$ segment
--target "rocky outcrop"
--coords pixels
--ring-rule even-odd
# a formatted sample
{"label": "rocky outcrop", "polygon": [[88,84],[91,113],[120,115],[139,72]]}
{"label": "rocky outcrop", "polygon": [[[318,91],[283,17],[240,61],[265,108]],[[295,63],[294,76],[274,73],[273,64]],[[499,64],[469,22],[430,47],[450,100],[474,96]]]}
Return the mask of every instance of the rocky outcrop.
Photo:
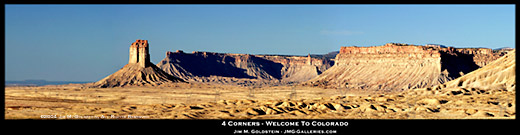
{"label": "rocky outcrop", "polygon": [[134,86],[157,86],[163,84],[171,83],[176,82],[184,82],[184,80],[170,75],[159,68],[152,63],[150,61],[148,45],[148,40],[136,40],[136,42],[132,43],[130,48],[129,59],[129,63],[122,68],[116,72],[104,78],[97,82],[93,83],[90,87],[99,87],[104,88],[111,87]]}
{"label": "rocky outcrop", "polygon": [[136,42],[132,43],[130,48],[129,55],[129,60],[128,64],[137,64],[141,66],[141,67],[145,67],[150,66],[150,59],[148,45],[148,41],[146,40],[136,40]]}
{"label": "rocky outcrop", "polygon": [[238,54],[205,52],[200,52],[196,51],[191,53],[185,53],[179,50],[175,52],[167,52],[165,57],[157,66],[173,76],[176,76],[192,82],[208,82],[224,84],[249,85],[261,85],[266,84],[275,85],[295,83],[308,80],[315,77],[320,74],[328,68],[332,66],[332,62],[327,60],[318,59],[309,57],[295,56],[267,55]]}
{"label": "rocky outcrop", "polygon": [[515,91],[516,80],[515,82],[516,73],[515,68],[516,70],[515,50],[512,50],[504,56],[490,63],[485,66],[463,76],[453,80],[441,85],[434,86],[429,90],[438,90],[448,88],[462,88],[466,90],[500,90]]}
{"label": "rocky outcrop", "polygon": [[288,56],[266,55],[255,55],[258,57],[275,62],[275,63],[279,63],[283,66],[280,70],[281,77],[281,81],[286,82],[301,82],[309,80],[317,76],[332,66],[333,62],[327,59],[313,58],[309,55],[307,57],[295,56]]}
{"label": "rocky outcrop", "polygon": [[378,90],[384,90],[393,91],[429,87],[449,81],[479,68],[500,57],[500,54],[494,53],[491,49],[481,48],[457,48],[434,45],[422,46],[404,44],[390,43],[383,46],[361,47],[341,47],[340,52],[335,59],[335,65],[317,77],[304,83],[304,85],[327,87]]}

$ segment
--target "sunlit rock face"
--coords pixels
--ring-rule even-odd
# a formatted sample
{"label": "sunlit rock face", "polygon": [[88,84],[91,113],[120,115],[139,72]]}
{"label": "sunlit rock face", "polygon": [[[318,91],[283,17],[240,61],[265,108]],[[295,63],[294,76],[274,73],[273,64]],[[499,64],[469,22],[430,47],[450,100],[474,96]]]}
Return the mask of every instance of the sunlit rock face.
{"label": "sunlit rock face", "polygon": [[382,46],[360,47],[341,47],[340,52],[336,57],[334,66],[329,69],[319,76],[304,83],[304,85],[339,88],[348,88],[374,90],[397,91],[419,88],[429,87],[443,83],[454,79],[477,69],[495,60],[503,54],[495,52],[493,50],[485,48],[458,48],[430,45],[423,46],[393,43],[389,43]]}

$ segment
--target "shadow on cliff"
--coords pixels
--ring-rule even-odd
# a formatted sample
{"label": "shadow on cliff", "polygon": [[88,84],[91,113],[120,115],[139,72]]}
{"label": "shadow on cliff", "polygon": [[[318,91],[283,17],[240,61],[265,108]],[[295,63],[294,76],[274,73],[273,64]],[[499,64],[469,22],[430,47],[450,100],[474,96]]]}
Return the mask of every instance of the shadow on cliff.
{"label": "shadow on cliff", "polygon": [[257,57],[256,57],[253,55],[249,55],[249,60],[251,61],[248,61],[249,67],[255,67],[255,69],[260,69],[258,70],[266,73],[276,79],[282,79],[282,70],[283,66],[281,63],[277,63],[272,61]]}
{"label": "shadow on cliff", "polygon": [[448,73],[448,77],[454,79],[477,69],[480,68],[474,61],[473,56],[472,54],[454,53],[452,53],[440,51],[441,55],[441,71],[447,70],[449,74]]}
{"label": "shadow on cliff", "polygon": [[227,77],[244,78],[250,79],[267,78],[270,76],[277,79],[281,79],[281,69],[284,65],[250,55],[242,55],[232,56],[224,54],[214,53],[208,53],[206,54],[198,52],[193,54],[179,53],[173,53],[168,56],[169,62],[183,68],[187,72],[188,72],[194,76],[204,77],[217,76]]}

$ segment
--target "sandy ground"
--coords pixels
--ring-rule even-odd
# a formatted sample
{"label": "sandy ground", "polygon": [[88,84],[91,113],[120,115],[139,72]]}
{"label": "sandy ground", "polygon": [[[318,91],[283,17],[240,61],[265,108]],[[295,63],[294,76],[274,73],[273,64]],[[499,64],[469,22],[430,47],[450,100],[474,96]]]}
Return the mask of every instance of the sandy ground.
{"label": "sandy ground", "polygon": [[515,108],[515,91],[499,90],[481,90],[449,89],[441,91],[435,91],[423,89],[400,93],[364,92],[355,90],[339,89],[326,89],[297,86],[284,86],[256,88],[221,85],[193,84],[180,84],[174,87],[136,87],[114,88],[81,88],[77,86],[16,87],[5,87],[5,119],[12,119],[497,119],[515,119],[516,115]]}

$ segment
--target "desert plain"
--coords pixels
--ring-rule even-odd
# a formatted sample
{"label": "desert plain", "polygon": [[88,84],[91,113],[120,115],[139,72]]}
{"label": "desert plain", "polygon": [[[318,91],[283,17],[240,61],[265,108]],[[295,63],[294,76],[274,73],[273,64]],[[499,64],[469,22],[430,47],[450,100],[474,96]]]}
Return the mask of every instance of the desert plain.
{"label": "desert plain", "polygon": [[106,119],[515,119],[516,115],[515,111],[516,101],[514,91],[500,90],[453,89],[441,91],[436,91],[423,89],[399,93],[363,92],[359,90],[337,89],[327,89],[298,86],[286,86],[259,88],[254,88],[230,86],[219,86],[203,84],[183,84],[176,87],[93,88],[81,88],[81,86],[12,87],[5,87],[5,119],[60,119],[60,115],[64,119],[101,119],[102,115]]}

